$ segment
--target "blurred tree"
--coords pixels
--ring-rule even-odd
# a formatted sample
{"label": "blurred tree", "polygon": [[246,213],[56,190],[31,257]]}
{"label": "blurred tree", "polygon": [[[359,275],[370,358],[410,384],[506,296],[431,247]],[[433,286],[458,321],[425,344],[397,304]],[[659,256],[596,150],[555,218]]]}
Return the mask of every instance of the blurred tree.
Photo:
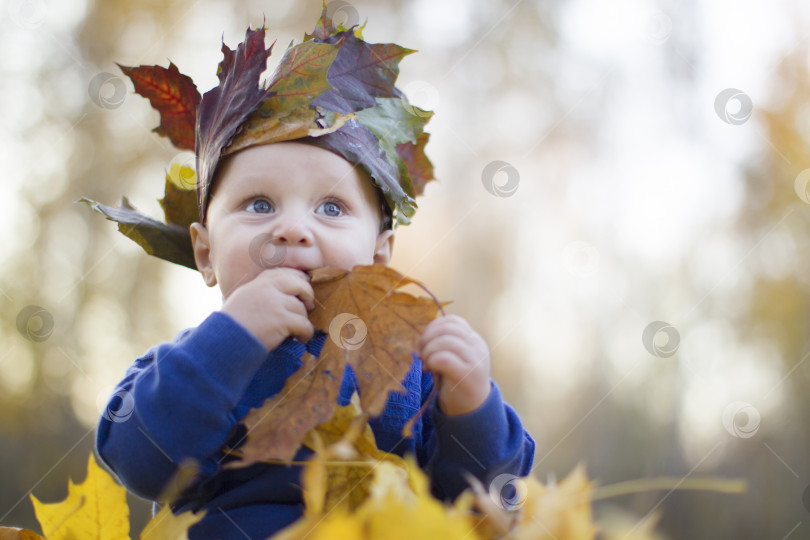
{"label": "blurred tree", "polygon": [[[750,439],[734,441],[717,472],[749,478],[749,493],[735,501],[733,513],[718,516],[704,503],[705,497],[679,496],[666,523],[675,538],[707,538],[728,537],[767,538],[774,537],[805,538],[810,533],[806,515],[810,511],[805,493],[810,485],[810,397],[806,390],[810,381],[810,332],[810,275],[806,270],[810,265],[810,175],[808,153],[810,146],[810,76],[807,47],[801,46],[784,55],[771,75],[769,103],[755,106],[756,129],[761,129],[761,153],[750,156],[746,173],[746,198],[738,220],[736,234],[751,246],[751,256],[744,262],[753,279],[750,288],[740,288],[738,293],[747,298],[747,308],[732,316],[728,305],[716,304],[711,309],[719,317],[728,317],[740,342],[755,346],[764,344],[768,353],[762,360],[775,368],[779,375],[775,383],[752,404],[755,408],[773,407],[770,413],[762,415],[757,434]],[[695,516],[702,525],[700,531],[678,516]],[[749,418],[744,414],[734,419],[738,425],[745,425]]]}
{"label": "blurred tree", "polygon": [[[22,52],[29,68],[13,74],[5,81],[42,94],[42,109],[36,122],[21,129],[7,125],[26,150],[27,169],[9,183],[19,187],[19,207],[32,216],[19,235],[31,243],[18,242],[0,266],[0,301],[4,391],[0,393],[0,429],[4,443],[0,452],[0,477],[4,478],[0,499],[0,522],[38,529],[27,494],[33,490],[42,501],[64,498],[68,478],[81,479],[94,441],[93,417],[98,415],[96,401],[105,398],[101,387],[122,376],[125,367],[150,344],[171,338],[172,321],[162,302],[162,263],[145,256],[121,237],[112,225],[76,202],[82,195],[115,204],[123,194],[134,192],[141,178],[148,178],[149,193],[160,196],[161,160],[171,151],[146,127],[151,121],[111,61],[123,47],[129,21],[150,21],[156,35],[167,36],[186,3],[115,1],[89,3],[84,19],[68,29],[55,19],[60,15],[44,6],[41,21],[11,29],[23,40],[35,34],[50,38]],[[41,330],[42,316],[19,321],[26,305],[41,305],[53,318],[52,334],[46,339],[33,341],[27,337]],[[133,504],[133,522],[142,523],[148,512],[146,504]],[[81,11],[80,4],[65,7]]]}

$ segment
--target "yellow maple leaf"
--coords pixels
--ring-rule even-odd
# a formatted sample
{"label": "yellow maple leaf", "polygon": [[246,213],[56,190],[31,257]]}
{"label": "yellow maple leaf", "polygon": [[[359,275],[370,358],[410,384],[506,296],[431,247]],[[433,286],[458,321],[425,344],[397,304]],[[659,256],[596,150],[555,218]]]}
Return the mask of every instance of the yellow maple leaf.
{"label": "yellow maple leaf", "polygon": [[366,415],[361,413],[356,396],[348,406],[338,408],[332,420],[320,425],[307,434],[304,444],[315,450],[315,454],[305,465],[302,477],[305,512],[302,518],[273,536],[272,540],[328,539],[339,538],[386,540],[430,538],[477,540],[481,538],[475,530],[479,520],[472,515],[472,494],[459,496],[454,506],[447,505],[434,498],[429,489],[429,480],[411,457],[406,459],[377,449]]}
{"label": "yellow maple leaf", "polygon": [[369,537],[364,534],[362,521],[358,520],[356,516],[351,514],[345,508],[338,508],[331,512],[310,518],[304,517],[272,536],[270,540],[334,540],[338,539],[363,540]]}
{"label": "yellow maple leaf", "polygon": [[404,469],[406,464],[399,456],[382,451],[377,448],[373,433],[368,423],[368,415],[361,412],[358,395],[355,391],[350,404],[337,408],[331,420],[320,425],[307,433],[303,443],[316,452],[307,464],[302,474],[302,481],[306,487],[303,494],[306,516],[315,516],[328,513],[338,506],[343,506],[350,511],[355,509],[368,497],[374,469],[382,461],[390,462]]}
{"label": "yellow maple leaf", "polygon": [[430,492],[428,479],[411,456],[407,461],[407,474],[403,474],[401,469],[387,462],[381,463],[376,469],[369,497],[357,511],[357,517],[365,522],[368,538],[390,540],[410,540],[414,538],[424,538],[476,540],[480,538],[476,530],[476,522],[471,513],[470,504],[472,498],[462,498],[453,506],[449,506],[434,498]]}
{"label": "yellow maple leaf", "polygon": [[172,183],[176,187],[182,190],[189,191],[196,189],[197,180],[196,171],[192,168],[188,166],[176,163],[172,163],[167,174],[167,181]]}
{"label": "yellow maple leaf", "polygon": [[591,508],[591,497],[594,485],[587,478],[584,467],[581,463],[564,479],[559,483],[551,482],[546,486],[532,476],[519,479],[522,484],[521,489],[525,489],[525,499],[516,525],[505,538],[509,540],[591,540],[595,537],[597,530],[592,519]]}
{"label": "yellow maple leaf", "polygon": [[195,514],[191,512],[185,512],[176,516],[172,513],[168,505],[164,505],[160,511],[145,527],[140,536],[140,540],[188,540],[187,532],[190,527],[201,520],[204,516],[205,512]]}
{"label": "yellow maple leaf", "polygon": [[67,498],[62,502],[46,504],[31,495],[35,513],[45,536],[48,540],[120,540],[129,538],[129,511],[126,501],[126,489],[121,486],[105,471],[99,467],[92,453],[89,458],[87,478],[80,485],[69,481]]}
{"label": "yellow maple leaf", "polygon": [[305,435],[303,444],[314,450],[319,450],[318,445],[314,441],[313,437],[316,432],[320,439],[320,443],[326,445],[334,445],[341,442],[344,447],[350,446],[363,456],[382,460],[391,458],[391,454],[378,449],[373,432],[368,422],[368,415],[362,412],[358,392],[354,392],[348,405],[337,407],[333,416],[330,420],[319,425]]}
{"label": "yellow maple leaf", "polygon": [[[429,491],[427,477],[410,457],[405,460],[406,469],[389,460],[378,461],[374,468],[368,496],[354,512],[345,505],[340,505],[320,514],[309,514],[273,536],[271,540],[330,540],[338,538],[385,540],[410,540],[414,538],[428,538],[476,540],[482,539],[475,530],[476,521],[471,514],[471,497],[460,497],[454,506],[446,505],[433,497]],[[316,487],[307,482],[315,478],[322,482],[324,477],[308,477],[304,476],[304,491]]]}
{"label": "yellow maple leaf", "polygon": [[600,538],[607,540],[665,540],[655,529],[662,515],[658,512],[651,512],[641,518],[617,507],[611,507],[604,511],[599,519],[600,531]]}

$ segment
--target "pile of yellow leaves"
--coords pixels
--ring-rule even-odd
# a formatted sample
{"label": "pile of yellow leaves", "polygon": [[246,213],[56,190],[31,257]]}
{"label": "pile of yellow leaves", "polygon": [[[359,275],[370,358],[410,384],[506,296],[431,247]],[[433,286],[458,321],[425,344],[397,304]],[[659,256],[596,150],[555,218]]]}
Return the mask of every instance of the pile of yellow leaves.
{"label": "pile of yellow leaves", "polygon": [[590,540],[597,531],[591,519],[590,500],[592,487],[580,466],[558,485],[545,486],[531,477],[517,479],[521,484],[514,506],[523,508],[510,512],[499,507],[488,491],[478,484],[458,497],[453,505],[444,504],[431,495],[427,478],[415,462],[377,449],[366,417],[355,400],[347,406],[338,408],[333,420],[311,431],[304,443],[317,452],[305,467],[303,474],[305,517],[273,536],[273,540],[331,539],[336,538],[405,540],[415,538],[427,538],[480,540],[498,537],[514,540]]}
{"label": "pile of yellow leaves", "polygon": [[[591,518],[590,501],[592,486],[580,466],[558,485],[544,485],[531,477],[520,479],[526,488],[521,510],[510,512],[498,508],[486,491],[467,491],[452,505],[444,504],[431,495],[427,477],[411,459],[406,460],[377,449],[369,426],[356,403],[338,409],[334,419],[310,432],[304,444],[316,448],[316,454],[306,463],[302,477],[306,509],[303,518],[273,536],[272,540],[319,539],[397,539],[430,538],[475,540],[498,537],[514,540],[588,540],[594,537],[596,530]],[[86,480],[80,484],[69,483],[67,499],[59,503],[45,504],[31,496],[44,537],[30,530],[0,527],[0,540],[88,540],[121,540],[129,538],[129,512],[126,501],[126,492],[90,455]],[[174,517],[166,504],[141,533],[140,540],[181,540],[187,538],[187,529],[204,516],[188,512]]]}
{"label": "pile of yellow leaves", "polygon": [[[377,448],[365,414],[361,412],[357,398],[348,405],[338,408],[333,418],[310,431],[303,443],[316,452],[304,465],[302,479],[305,510],[302,518],[268,540],[327,540],[338,539],[409,540],[415,538],[450,540],[593,540],[599,528],[592,518],[591,504],[594,499],[642,490],[679,487],[734,493],[744,490],[744,483],[717,479],[697,479],[691,483],[682,479],[654,479],[609,487],[599,494],[581,466],[576,467],[563,481],[544,484],[533,477],[512,478],[516,493],[503,501],[502,494],[487,489],[470,476],[472,489],[465,491],[451,506],[432,497],[426,476],[413,460],[386,453]],[[31,497],[44,537],[30,530],[0,527],[0,540],[129,540],[129,512],[126,501],[126,491],[90,455],[86,480],[80,484],[69,483],[68,496],[63,502],[47,504]],[[186,540],[188,528],[203,518],[203,514],[184,513],[176,516],[165,506],[147,525],[140,535],[140,540]],[[653,514],[645,519],[608,532],[610,537],[655,540],[659,538],[653,530],[658,516]]]}

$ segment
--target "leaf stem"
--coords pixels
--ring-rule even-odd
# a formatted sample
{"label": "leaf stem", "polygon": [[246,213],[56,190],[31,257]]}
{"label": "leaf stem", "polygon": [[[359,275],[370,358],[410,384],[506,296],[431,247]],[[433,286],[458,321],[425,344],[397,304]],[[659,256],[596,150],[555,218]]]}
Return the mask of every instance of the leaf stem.
{"label": "leaf stem", "polygon": [[669,490],[687,490],[708,491],[732,494],[743,493],[747,491],[747,481],[739,479],[730,479],[711,477],[701,478],[659,477],[661,478],[638,479],[595,488],[589,500],[594,501],[614,497],[648,491]]}
{"label": "leaf stem", "polygon": [[441,312],[442,316],[446,316],[446,313],[443,308],[443,305],[433,293],[421,282],[416,280],[412,280],[412,283],[416,285],[426,292],[433,300],[436,304]]}

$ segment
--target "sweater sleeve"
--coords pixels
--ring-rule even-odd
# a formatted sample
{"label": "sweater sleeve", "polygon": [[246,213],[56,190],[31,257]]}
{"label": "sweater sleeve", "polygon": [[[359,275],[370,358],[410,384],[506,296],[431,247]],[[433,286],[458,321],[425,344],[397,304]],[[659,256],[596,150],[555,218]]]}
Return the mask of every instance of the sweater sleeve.
{"label": "sweater sleeve", "polygon": [[449,416],[441,412],[435,402],[429,407],[430,415],[423,424],[422,438],[424,450],[420,454],[426,457],[424,467],[431,479],[434,495],[441,499],[452,500],[469,486],[465,478],[465,473],[471,474],[487,486],[501,473],[524,477],[530,473],[534,457],[535,442],[523,427],[519,417],[512,407],[505,403],[496,384],[491,381],[491,391],[486,401],[476,410],[466,414]]}
{"label": "sweater sleeve", "polygon": [[199,463],[201,476],[210,476],[219,469],[218,454],[237,422],[233,411],[257,370],[268,356],[268,349],[230,316],[220,312],[214,312],[199,326],[170,343],[159,345],[137,360],[116,389],[98,425],[96,444],[98,455],[133,493],[149,499],[156,499],[181,462],[189,457]]}

